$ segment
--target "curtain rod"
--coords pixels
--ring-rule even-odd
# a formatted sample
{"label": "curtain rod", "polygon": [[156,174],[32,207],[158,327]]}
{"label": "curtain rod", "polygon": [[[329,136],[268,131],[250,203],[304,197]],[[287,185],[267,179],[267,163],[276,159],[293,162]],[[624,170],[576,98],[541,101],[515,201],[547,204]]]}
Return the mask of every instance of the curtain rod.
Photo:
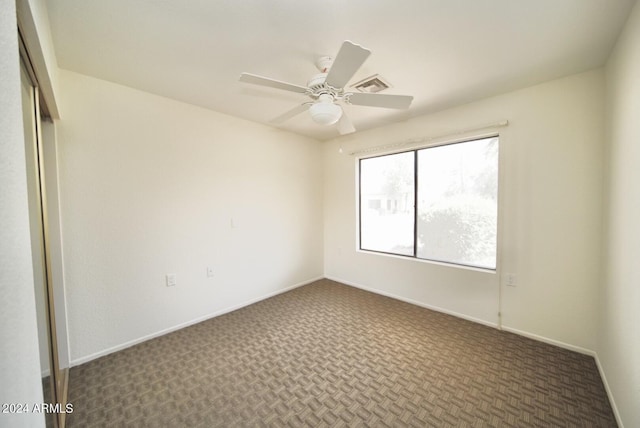
{"label": "curtain rod", "polygon": [[417,138],[395,143],[377,146],[354,151],[349,153],[351,156],[355,155],[374,152],[391,149],[412,145],[420,144],[436,140],[449,138],[472,132],[475,132],[483,130],[509,126],[509,120],[502,120],[502,121],[466,129],[451,133],[430,137]]}

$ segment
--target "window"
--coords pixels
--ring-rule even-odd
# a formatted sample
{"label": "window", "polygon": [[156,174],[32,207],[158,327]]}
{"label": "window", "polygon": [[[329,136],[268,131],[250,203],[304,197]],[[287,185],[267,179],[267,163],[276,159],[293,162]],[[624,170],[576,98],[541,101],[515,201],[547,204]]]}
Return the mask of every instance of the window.
{"label": "window", "polygon": [[406,152],[397,154],[360,160],[360,229],[360,248],[374,251],[413,256],[415,252],[414,245],[414,234],[415,218],[414,211],[415,199],[414,170],[415,156],[413,152]]}
{"label": "window", "polygon": [[360,249],[442,262],[489,269],[496,269],[498,172],[498,136],[369,158],[360,159]]}

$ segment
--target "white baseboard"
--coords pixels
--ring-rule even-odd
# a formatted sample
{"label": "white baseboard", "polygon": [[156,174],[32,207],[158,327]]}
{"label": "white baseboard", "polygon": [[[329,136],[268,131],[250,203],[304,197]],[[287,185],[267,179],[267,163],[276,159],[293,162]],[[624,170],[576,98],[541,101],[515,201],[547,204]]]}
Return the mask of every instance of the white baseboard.
{"label": "white baseboard", "polygon": [[609,401],[617,423],[619,428],[624,428],[624,425],[622,421],[617,407],[611,390],[608,383],[604,370],[603,366],[602,366],[597,353],[594,353],[594,358],[600,375],[608,397]]}
{"label": "white baseboard", "polygon": [[217,311],[195,319],[171,327],[106,349],[92,354],[75,359],[70,362],[71,367],[77,366],[101,357],[130,347],[138,344],[167,334],[181,329],[225,314],[289,291],[322,279],[325,277],[320,276],[290,286],[243,302],[237,305]]}
{"label": "white baseboard", "polygon": [[497,328],[498,324],[493,322],[473,317],[453,311],[414,300],[373,288],[360,284],[334,277],[327,276],[327,279],[367,291],[381,295],[428,309],[454,316],[463,319],[491,327]]}
{"label": "white baseboard", "polygon": [[524,331],[503,325],[502,330],[545,343],[582,354],[587,355],[594,357],[596,355],[595,351],[569,344],[542,336]]}

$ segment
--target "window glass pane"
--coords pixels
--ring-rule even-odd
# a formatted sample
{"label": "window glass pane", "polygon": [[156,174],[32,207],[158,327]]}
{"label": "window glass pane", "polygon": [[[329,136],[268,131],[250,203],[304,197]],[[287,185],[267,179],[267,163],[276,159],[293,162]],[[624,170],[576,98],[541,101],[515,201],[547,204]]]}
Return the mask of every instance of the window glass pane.
{"label": "window glass pane", "polygon": [[360,237],[361,249],[414,256],[414,159],[415,151],[360,160]]}
{"label": "window glass pane", "polygon": [[425,149],[418,151],[418,216],[417,227],[418,239],[417,257],[426,259],[494,269],[496,265],[498,167],[498,137]]}

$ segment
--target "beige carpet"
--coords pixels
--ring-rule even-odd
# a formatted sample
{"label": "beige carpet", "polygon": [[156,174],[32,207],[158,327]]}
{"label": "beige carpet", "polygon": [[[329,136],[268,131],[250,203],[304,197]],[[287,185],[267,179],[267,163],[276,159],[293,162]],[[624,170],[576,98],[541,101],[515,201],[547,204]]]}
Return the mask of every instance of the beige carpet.
{"label": "beige carpet", "polygon": [[172,427],[323,426],[376,427],[604,427],[617,426],[593,358],[329,281],[323,280],[71,369],[69,399],[75,410],[67,419],[69,427],[124,426]]}

